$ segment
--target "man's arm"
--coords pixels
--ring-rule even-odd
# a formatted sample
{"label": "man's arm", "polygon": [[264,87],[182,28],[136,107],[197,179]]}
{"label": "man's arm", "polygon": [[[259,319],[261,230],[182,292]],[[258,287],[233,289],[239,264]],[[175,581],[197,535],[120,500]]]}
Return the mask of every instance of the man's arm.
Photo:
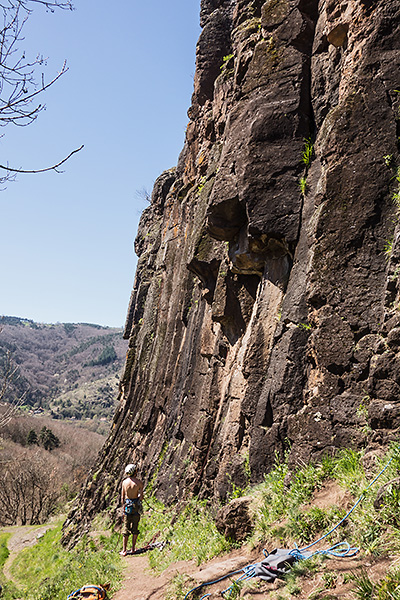
{"label": "man's arm", "polygon": [[126,492],[124,484],[124,482],[122,483],[121,500],[121,505],[124,506],[126,497]]}

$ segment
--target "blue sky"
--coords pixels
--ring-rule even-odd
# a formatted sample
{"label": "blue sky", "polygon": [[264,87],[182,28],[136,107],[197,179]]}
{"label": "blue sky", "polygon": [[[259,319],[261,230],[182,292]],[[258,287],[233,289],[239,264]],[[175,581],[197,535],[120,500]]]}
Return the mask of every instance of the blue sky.
{"label": "blue sky", "polygon": [[66,163],[63,174],[49,173],[19,176],[0,193],[0,254],[2,262],[1,274],[0,314],[24,317],[40,322],[89,322],[112,326],[123,326],[136,266],[133,244],[141,211],[147,206],[137,192],[145,187],[150,193],[154,181],[162,171],[175,165],[183,144],[195,68],[195,48],[199,33],[199,0],[153,0],[147,3],[140,0],[75,0],[75,11],[58,11],[53,14],[39,8],[35,9],[24,29],[25,40],[19,46],[32,56],[39,54],[49,57],[45,68],[46,80],[50,80],[67,60],[68,72],[41,97],[47,108],[31,126],[23,128],[7,127],[0,132],[6,134],[0,140],[0,163],[23,169],[38,169],[54,164],[83,143],[86,147]]}

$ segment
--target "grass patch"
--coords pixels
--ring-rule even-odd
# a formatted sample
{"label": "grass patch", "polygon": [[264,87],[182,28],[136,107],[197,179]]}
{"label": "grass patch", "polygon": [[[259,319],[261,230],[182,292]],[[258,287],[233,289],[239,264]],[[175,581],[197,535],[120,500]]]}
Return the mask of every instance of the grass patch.
{"label": "grass patch", "polygon": [[195,586],[196,586],[196,582],[187,575],[183,574],[177,574],[171,581],[168,588],[165,598],[165,600],[179,600],[183,599],[190,590]]}
{"label": "grass patch", "polygon": [[360,600],[399,600],[400,596],[400,568],[390,570],[384,578],[377,582],[372,581],[364,570],[359,573],[351,575],[351,578],[354,582],[354,587],[353,591],[354,597]]}
{"label": "grass patch", "polygon": [[143,516],[140,522],[140,546],[145,545],[157,534],[161,532],[160,539],[169,543],[160,554],[157,550],[149,553],[149,561],[152,568],[159,572],[165,569],[170,565],[178,561],[196,559],[198,565],[216,556],[228,551],[233,546],[217,530],[205,501],[191,500],[178,515],[173,508],[167,508],[160,502],[152,499],[147,502],[150,508]]}
{"label": "grass patch", "polygon": [[17,590],[15,586],[12,582],[5,582],[3,570],[4,565],[10,553],[7,546],[8,541],[12,534],[11,532],[2,532],[0,535],[0,570],[1,582],[3,587],[2,592],[2,600],[7,600],[11,599],[18,598]]}
{"label": "grass patch", "polygon": [[9,551],[7,545],[8,539],[10,538],[11,534],[12,533],[0,533],[0,569],[2,570],[5,563],[9,555]]}
{"label": "grass patch", "polygon": [[121,561],[118,554],[119,544],[119,537],[114,533],[111,538],[101,537],[99,547],[91,540],[83,539],[74,550],[69,552],[63,549],[60,543],[61,535],[61,524],[55,528],[48,531],[36,545],[21,552],[14,561],[11,570],[13,577],[17,583],[18,591],[14,589],[5,590],[4,600],[21,597],[21,593],[25,600],[64,600],[68,594],[88,583],[103,584],[109,582],[115,592],[121,579]]}
{"label": "grass patch", "polygon": [[[349,449],[341,449],[335,458],[327,457],[317,464],[309,464],[290,473],[286,459],[282,462],[277,461],[273,470],[265,476],[263,483],[251,492],[254,496],[253,515],[255,527],[251,540],[254,545],[261,543],[279,544],[290,548],[297,544],[301,547],[314,541],[327,533],[347,515],[347,509],[332,505],[325,508],[304,506],[326,481],[334,481],[348,492],[349,509],[362,495],[362,501],[343,523],[324,540],[324,547],[328,548],[335,543],[346,540],[353,546],[360,548],[364,553],[378,556],[390,552],[400,551],[400,490],[394,487],[385,497],[382,507],[378,512],[373,505],[377,489],[385,483],[399,476],[400,468],[400,451],[397,443],[393,443],[382,461],[377,461],[375,472],[367,478],[362,464],[363,452]],[[372,487],[368,487],[370,482],[390,461],[389,465]]]}

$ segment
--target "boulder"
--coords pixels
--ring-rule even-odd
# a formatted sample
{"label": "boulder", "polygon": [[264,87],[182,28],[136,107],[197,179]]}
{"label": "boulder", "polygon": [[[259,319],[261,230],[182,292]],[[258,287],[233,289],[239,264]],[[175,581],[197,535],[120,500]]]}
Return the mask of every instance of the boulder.
{"label": "boulder", "polygon": [[240,542],[244,541],[252,531],[253,527],[250,512],[250,506],[253,500],[253,498],[249,496],[244,496],[233,500],[219,510],[216,520],[216,526],[219,532],[223,534],[228,539]]}

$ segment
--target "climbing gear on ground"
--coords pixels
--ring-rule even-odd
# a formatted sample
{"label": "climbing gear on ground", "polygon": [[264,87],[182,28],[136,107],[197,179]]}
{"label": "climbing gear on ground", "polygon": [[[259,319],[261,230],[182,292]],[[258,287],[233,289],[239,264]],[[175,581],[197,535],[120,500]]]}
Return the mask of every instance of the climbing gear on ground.
{"label": "climbing gear on ground", "polygon": [[76,590],[67,596],[67,600],[106,600],[107,598],[106,590],[101,586],[88,585]]}
{"label": "climbing gear on ground", "polygon": [[134,552],[128,553],[131,554],[140,554],[156,549],[163,550],[166,545],[170,542],[163,541],[165,542],[160,542],[150,543],[143,547],[135,550]]}
{"label": "climbing gear on ground", "polygon": [[268,582],[272,582],[278,577],[282,577],[287,574],[291,567],[298,558],[290,550],[284,549],[275,549],[263,560],[254,566],[254,576],[262,579]]}

